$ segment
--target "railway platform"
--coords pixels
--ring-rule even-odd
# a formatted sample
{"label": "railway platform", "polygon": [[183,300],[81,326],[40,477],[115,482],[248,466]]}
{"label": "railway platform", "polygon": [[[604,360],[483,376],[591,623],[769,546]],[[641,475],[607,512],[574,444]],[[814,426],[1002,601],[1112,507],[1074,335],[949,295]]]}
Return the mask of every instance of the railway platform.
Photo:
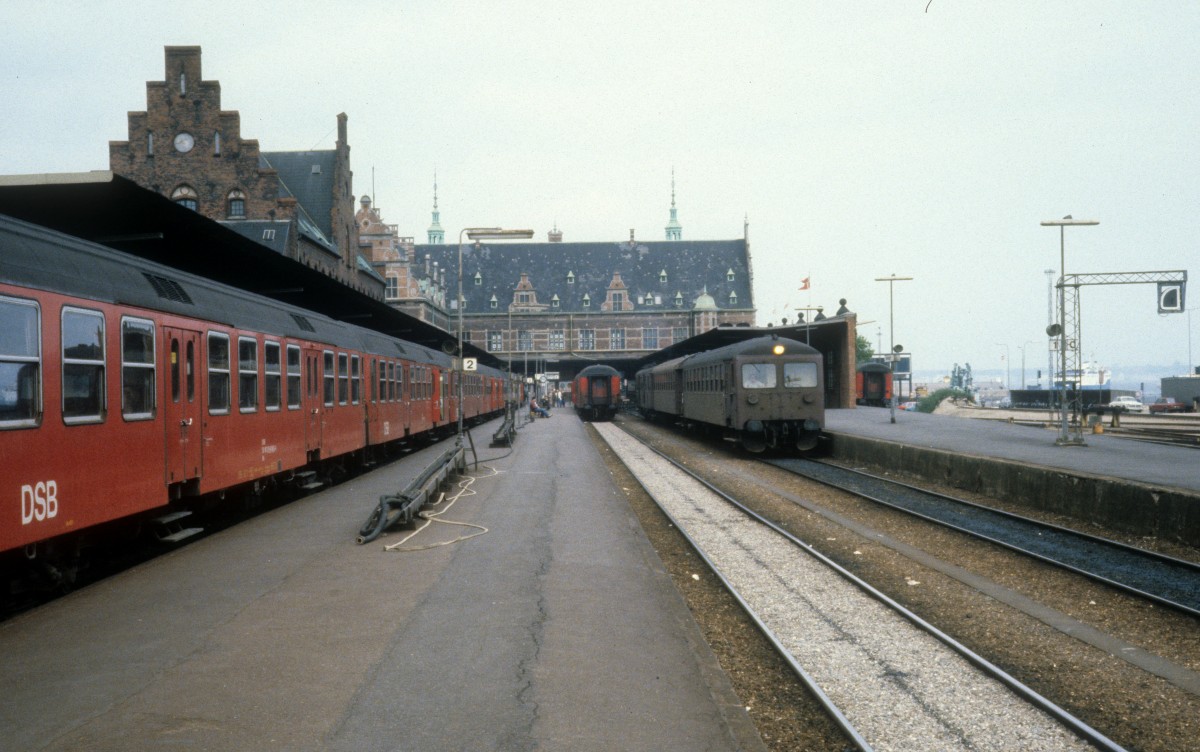
{"label": "railway platform", "polygon": [[1056,446],[1057,430],[990,420],[975,420],[958,416],[897,411],[894,425],[886,408],[863,407],[828,411],[825,415],[830,454],[836,459],[891,473],[905,474],[1093,522],[1133,535],[1157,536],[1200,547],[1200,456],[1195,449],[1157,444],[1100,434],[1086,436],[1087,446]]}
{"label": "railway platform", "polygon": [[199,541],[0,624],[1,750],[347,750],[761,750],[762,742],[578,418],[567,408],[523,426],[511,450],[485,448],[497,422],[473,431],[482,464],[436,508],[441,519],[473,526],[434,523],[409,538],[403,528],[361,547],[355,534],[383,494],[396,491],[422,470],[437,445]]}

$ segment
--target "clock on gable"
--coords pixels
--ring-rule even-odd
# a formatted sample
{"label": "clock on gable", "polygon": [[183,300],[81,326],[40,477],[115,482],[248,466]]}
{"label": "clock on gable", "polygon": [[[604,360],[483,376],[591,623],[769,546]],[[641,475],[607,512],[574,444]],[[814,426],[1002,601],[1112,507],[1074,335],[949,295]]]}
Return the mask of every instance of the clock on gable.
{"label": "clock on gable", "polygon": [[190,134],[186,132],[182,132],[174,137],[174,146],[176,150],[182,153],[188,152],[195,146],[194,137]]}

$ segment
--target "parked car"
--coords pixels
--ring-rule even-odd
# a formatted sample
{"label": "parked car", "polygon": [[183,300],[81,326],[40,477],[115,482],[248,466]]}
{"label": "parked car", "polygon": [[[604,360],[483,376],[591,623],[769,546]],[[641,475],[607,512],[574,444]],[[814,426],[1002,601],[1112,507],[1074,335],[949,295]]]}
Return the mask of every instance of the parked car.
{"label": "parked car", "polygon": [[1121,396],[1108,403],[1108,407],[1114,409],[1120,408],[1127,412],[1144,413],[1147,407],[1134,397],[1128,396]]}
{"label": "parked car", "polygon": [[1186,404],[1169,397],[1164,397],[1149,406],[1150,413],[1182,413],[1190,411],[1189,405]]}

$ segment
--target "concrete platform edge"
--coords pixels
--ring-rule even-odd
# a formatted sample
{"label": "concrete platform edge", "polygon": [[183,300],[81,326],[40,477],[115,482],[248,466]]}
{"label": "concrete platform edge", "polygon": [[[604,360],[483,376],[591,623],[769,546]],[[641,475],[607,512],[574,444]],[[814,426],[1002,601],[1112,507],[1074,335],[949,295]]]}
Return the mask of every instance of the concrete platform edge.
{"label": "concrete platform edge", "polygon": [[1125,479],[1078,474],[1067,470],[839,433],[827,433],[830,456],[835,460],[881,472],[905,474],[1011,502],[1092,522],[1129,534],[1158,537],[1200,548],[1200,495],[1183,490],[1155,486]]}

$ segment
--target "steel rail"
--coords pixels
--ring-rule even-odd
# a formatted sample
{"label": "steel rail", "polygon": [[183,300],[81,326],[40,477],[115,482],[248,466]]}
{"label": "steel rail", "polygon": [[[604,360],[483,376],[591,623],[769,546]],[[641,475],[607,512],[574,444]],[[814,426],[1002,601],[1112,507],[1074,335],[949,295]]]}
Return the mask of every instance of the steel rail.
{"label": "steel rail", "polygon": [[[1003,547],[1151,601],[1194,616],[1200,616],[1200,608],[1173,600],[1161,594],[1146,591],[1127,583],[1020,546],[1014,543],[917,511],[857,489],[849,488],[827,479],[806,474],[793,465],[808,462],[849,474],[863,476],[881,484],[897,486],[922,495],[971,509],[979,514],[998,517],[1023,525],[1073,538],[1098,548],[1116,551],[1125,556],[1145,560],[1177,570],[1200,581],[1200,564],[1140,548],[1109,539],[986,506],[863,471],[811,460],[761,460],[765,463],[884,506]],[[1200,584],[1196,592],[1200,593]]]}
{"label": "steel rail", "polygon": [[[1123,748],[1087,724],[953,638],[775,523],[752,510],[688,468],[646,442],[621,428],[628,435],[743,513],[782,536],[798,548],[835,572],[872,598],[896,612],[900,616],[945,645],[989,676],[1003,684],[1024,700],[1051,716],[1079,737],[1103,750],[1111,752],[1127,752]],[[655,499],[659,507],[738,601],[746,612],[827,709],[834,708],[832,703],[741,597],[673,516]],[[856,739],[862,738],[849,724],[840,710],[836,710],[835,721]]]}

